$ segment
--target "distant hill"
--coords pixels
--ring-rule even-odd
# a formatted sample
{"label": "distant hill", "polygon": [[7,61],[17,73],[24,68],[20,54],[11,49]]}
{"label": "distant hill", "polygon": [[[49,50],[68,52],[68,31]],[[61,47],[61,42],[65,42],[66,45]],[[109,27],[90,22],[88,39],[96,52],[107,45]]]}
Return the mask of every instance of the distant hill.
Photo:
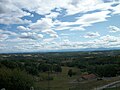
{"label": "distant hill", "polygon": [[[105,51],[114,50],[112,51],[116,50],[120,50],[120,48],[87,48],[83,49],[68,49],[54,50],[46,50],[33,52],[9,52],[14,54],[15,53],[43,53],[56,52],[80,52],[78,51],[82,52],[86,52],[89,51],[87,52],[91,51],[89,52],[94,51]],[[6,54],[10,54],[8,53],[4,53]],[[1,54],[5,54],[3,53],[0,53]]]}

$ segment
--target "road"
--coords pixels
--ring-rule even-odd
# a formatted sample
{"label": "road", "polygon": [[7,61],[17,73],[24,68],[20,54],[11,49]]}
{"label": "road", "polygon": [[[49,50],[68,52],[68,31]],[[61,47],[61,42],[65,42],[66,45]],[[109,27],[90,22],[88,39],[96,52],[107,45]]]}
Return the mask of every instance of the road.
{"label": "road", "polygon": [[109,84],[96,88],[92,89],[95,90],[102,90],[106,88],[108,88],[114,86],[119,83],[120,83],[120,81],[116,81],[114,82],[113,82]]}

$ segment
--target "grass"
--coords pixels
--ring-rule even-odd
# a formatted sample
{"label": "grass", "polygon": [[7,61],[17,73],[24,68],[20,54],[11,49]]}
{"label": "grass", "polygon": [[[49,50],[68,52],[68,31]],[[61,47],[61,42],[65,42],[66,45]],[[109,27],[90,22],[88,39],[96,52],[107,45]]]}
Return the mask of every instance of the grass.
{"label": "grass", "polygon": [[103,90],[120,90],[120,87],[117,87],[113,88],[109,88]]}
{"label": "grass", "polygon": [[[84,83],[79,83],[81,84],[76,85],[76,87],[70,90],[90,90],[98,87],[103,86],[112,82],[120,80],[120,77],[113,77],[111,78],[99,81],[95,80],[88,81]],[[112,90],[111,88],[110,90]],[[118,90],[120,90],[119,88]],[[114,90],[114,89],[113,88],[113,90]],[[115,90],[116,90],[116,89],[115,88]]]}
{"label": "grass", "polygon": [[[36,89],[39,90],[90,90],[96,87],[99,87],[118,80],[120,79],[120,77],[115,77],[108,79],[98,81],[96,80],[87,80],[77,83],[70,83],[80,77],[80,70],[78,68],[62,67],[62,72],[57,74],[53,73],[49,75],[54,77],[54,79],[49,82],[50,89],[48,89],[48,83],[47,79],[46,81],[40,81],[36,83],[36,85],[38,88],[42,88],[40,89]],[[77,72],[77,74],[71,77],[68,76],[67,73],[69,69],[71,69],[75,72]],[[41,73],[41,75],[46,76],[47,76],[47,73]],[[113,90],[115,89],[111,89],[109,90]],[[108,90],[107,88],[106,90]]]}
{"label": "grass", "polygon": [[117,84],[113,87],[111,88],[107,88],[103,90],[120,90],[120,83]]}
{"label": "grass", "polygon": [[[77,78],[79,76],[79,72],[80,72],[78,68],[63,67],[62,67],[62,73],[55,74],[51,74],[49,75],[54,77],[54,80],[51,80],[49,85],[50,85],[51,90],[69,90],[70,87],[74,85],[69,84],[71,83],[70,82]],[[37,85],[38,86],[42,88],[46,88],[47,90],[48,86],[48,81],[40,81],[42,82],[38,82]],[[72,76],[74,77],[69,77],[67,74],[67,73],[69,69],[71,69],[75,72],[78,72],[77,75]],[[43,73],[41,74],[47,75],[47,73]]]}

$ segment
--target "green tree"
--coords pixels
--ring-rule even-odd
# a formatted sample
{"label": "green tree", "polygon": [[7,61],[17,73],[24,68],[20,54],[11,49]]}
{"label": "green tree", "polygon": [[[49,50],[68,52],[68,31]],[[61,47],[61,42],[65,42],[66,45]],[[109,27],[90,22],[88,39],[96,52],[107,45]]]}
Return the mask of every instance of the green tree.
{"label": "green tree", "polygon": [[38,70],[43,72],[50,71],[51,71],[51,65],[43,63],[44,64],[40,64],[39,63]]}
{"label": "green tree", "polygon": [[18,70],[18,69],[11,70],[6,68],[0,68],[0,89],[3,88],[5,88],[7,90],[30,90],[30,87],[33,86],[34,86],[32,76],[28,75],[26,72]]}
{"label": "green tree", "polygon": [[29,74],[34,75],[38,75],[39,73],[38,69],[37,64],[36,64],[32,62],[31,63],[29,62],[30,63],[25,63],[25,69]]}
{"label": "green tree", "polygon": [[68,74],[69,77],[72,77],[73,73],[72,69],[69,69]]}
{"label": "green tree", "polygon": [[6,61],[1,61],[1,64],[8,68],[12,69],[17,68],[18,68],[18,64],[16,62],[5,60]]}
{"label": "green tree", "polygon": [[117,65],[98,65],[100,66],[96,66],[95,73],[102,77],[104,76],[105,77],[112,77],[117,75],[119,70],[118,68],[120,67]]}
{"label": "green tree", "polygon": [[62,69],[60,65],[53,65],[53,70],[56,72],[62,72]]}

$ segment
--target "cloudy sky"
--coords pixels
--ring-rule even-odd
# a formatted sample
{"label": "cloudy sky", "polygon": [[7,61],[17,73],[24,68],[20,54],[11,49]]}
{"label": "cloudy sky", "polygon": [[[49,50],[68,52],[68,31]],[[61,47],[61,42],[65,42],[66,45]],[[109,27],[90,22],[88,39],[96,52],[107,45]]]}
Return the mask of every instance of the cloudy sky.
{"label": "cloudy sky", "polygon": [[0,53],[17,52],[31,52],[42,51],[53,50],[74,49],[97,48],[120,48],[120,0],[0,0]]}

